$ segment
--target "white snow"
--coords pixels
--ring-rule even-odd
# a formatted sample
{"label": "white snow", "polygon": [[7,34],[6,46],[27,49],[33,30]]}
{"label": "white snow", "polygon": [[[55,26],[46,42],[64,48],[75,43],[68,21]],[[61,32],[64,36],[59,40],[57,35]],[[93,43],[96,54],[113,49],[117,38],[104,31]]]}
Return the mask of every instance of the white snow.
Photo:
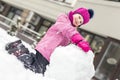
{"label": "white snow", "polygon": [[80,48],[72,44],[68,45],[70,46],[62,47],[60,47],[56,48],[56,49],[53,53],[53,55],[51,55],[51,61],[46,73],[45,73],[46,75],[45,76],[52,78],[54,78],[58,80],[89,80],[93,77],[91,76],[94,76],[95,70],[94,71],[93,61],[94,55],[92,51],[86,52],[88,53],[83,52]]}
{"label": "white snow", "polygon": [[[47,70],[46,70],[44,78],[41,74],[36,74],[33,72],[24,68],[22,63],[14,56],[13,55],[9,55],[5,49],[5,44],[8,44],[6,43],[11,42],[16,40],[19,38],[13,37],[7,34],[4,30],[0,28],[0,52],[1,50],[0,57],[0,80],[90,80],[92,76],[93,76],[95,72],[93,64],[93,60],[94,56],[92,51],[90,51],[87,53],[83,52],[81,49],[76,46],[72,44],[69,45],[65,47],[61,47],[61,46],[55,49],[55,50],[51,56],[51,59],[50,64],[51,65],[47,66]],[[30,45],[24,42],[23,42],[26,47],[32,52],[34,52],[34,48],[33,50]]]}

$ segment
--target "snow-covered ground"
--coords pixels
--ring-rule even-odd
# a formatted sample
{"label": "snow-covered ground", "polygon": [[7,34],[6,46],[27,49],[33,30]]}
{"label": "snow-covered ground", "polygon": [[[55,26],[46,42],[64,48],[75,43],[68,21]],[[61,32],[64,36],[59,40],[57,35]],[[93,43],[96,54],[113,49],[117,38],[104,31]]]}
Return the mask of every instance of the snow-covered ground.
{"label": "snow-covered ground", "polygon": [[[33,72],[29,70],[26,70],[23,66],[23,65],[15,56],[11,55],[8,54],[6,50],[5,52],[5,45],[6,43],[14,41],[19,39],[15,37],[13,37],[7,34],[4,30],[0,28],[0,52],[1,50],[0,57],[0,80],[91,80],[91,78],[94,74],[95,72],[94,68],[93,63],[94,54],[90,50],[88,53],[84,53],[81,49],[76,46],[72,44],[68,45],[70,46],[63,47],[59,47],[55,50],[51,56],[51,59],[50,64],[51,65],[47,66],[47,70],[46,70],[44,78],[41,74],[36,74]],[[24,42],[23,42],[26,47],[31,51],[29,52],[34,52],[34,48],[33,50],[30,45]]]}

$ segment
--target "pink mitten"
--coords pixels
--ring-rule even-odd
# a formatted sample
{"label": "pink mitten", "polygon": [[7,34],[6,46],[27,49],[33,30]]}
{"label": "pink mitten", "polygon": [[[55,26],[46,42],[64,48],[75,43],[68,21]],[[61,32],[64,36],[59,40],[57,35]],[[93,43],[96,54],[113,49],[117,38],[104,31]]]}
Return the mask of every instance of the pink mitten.
{"label": "pink mitten", "polygon": [[79,33],[77,33],[71,37],[72,44],[73,43],[77,44],[84,39]]}
{"label": "pink mitten", "polygon": [[85,52],[88,52],[90,49],[91,51],[91,49],[88,42],[84,41],[80,41],[77,45],[78,47],[83,48],[81,49]]}

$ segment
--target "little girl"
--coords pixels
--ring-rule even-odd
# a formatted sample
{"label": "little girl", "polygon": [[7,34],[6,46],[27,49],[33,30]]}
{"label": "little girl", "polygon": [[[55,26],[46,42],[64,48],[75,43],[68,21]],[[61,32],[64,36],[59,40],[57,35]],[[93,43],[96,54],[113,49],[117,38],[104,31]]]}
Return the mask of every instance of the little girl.
{"label": "little girl", "polygon": [[43,75],[46,69],[46,66],[49,65],[50,57],[53,52],[56,48],[56,47],[61,46],[66,46],[71,43],[75,44],[76,45],[81,48],[84,52],[88,52],[91,49],[87,41],[85,41],[83,37],[81,35],[77,30],[78,27],[85,24],[89,22],[89,20],[93,17],[94,13],[95,12],[91,9],[81,8],[79,8],[73,11],[71,11],[67,14],[63,14],[59,15],[54,25],[51,26],[48,30],[45,35],[38,43],[35,48],[36,52],[35,56],[34,61],[31,65],[32,68],[37,69],[32,71],[35,71],[37,73],[42,73]]}
{"label": "little girl", "polygon": [[42,73],[44,73],[46,68],[46,65],[48,65],[50,60],[50,57],[52,53],[55,49],[56,47],[61,46],[66,46],[70,43],[76,44],[78,47],[82,48],[83,51],[87,52],[91,49],[89,45],[80,34],[77,30],[77,26],[78,27],[89,22],[90,18],[94,17],[93,16],[93,10],[91,9],[81,8],[76,9],[78,10],[72,11],[71,11],[67,14],[62,14],[59,16],[58,17],[54,25],[50,27],[45,36],[40,40],[36,46],[36,63],[38,63],[34,65],[38,65],[43,68],[41,69],[43,70]]}

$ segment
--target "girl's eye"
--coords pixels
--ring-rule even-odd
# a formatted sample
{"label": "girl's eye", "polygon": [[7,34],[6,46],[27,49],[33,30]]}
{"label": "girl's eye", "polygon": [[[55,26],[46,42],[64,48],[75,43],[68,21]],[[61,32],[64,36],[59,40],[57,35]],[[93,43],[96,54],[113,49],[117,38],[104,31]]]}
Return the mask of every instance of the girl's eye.
{"label": "girl's eye", "polygon": [[82,23],[82,21],[79,22]]}
{"label": "girl's eye", "polygon": [[80,19],[81,19],[80,15],[79,18]]}

